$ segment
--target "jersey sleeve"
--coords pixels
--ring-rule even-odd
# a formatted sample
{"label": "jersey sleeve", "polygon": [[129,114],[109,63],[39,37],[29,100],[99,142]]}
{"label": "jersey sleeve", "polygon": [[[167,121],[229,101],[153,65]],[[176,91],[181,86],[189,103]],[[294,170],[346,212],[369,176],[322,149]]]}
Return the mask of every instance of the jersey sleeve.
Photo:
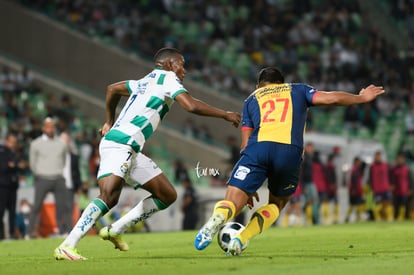
{"label": "jersey sleeve", "polygon": [[136,91],[138,87],[138,81],[134,80],[129,80],[125,82],[127,83],[126,84],[129,94],[133,94],[135,90]]}
{"label": "jersey sleeve", "polygon": [[164,83],[163,83],[167,89],[167,95],[173,99],[175,99],[175,97],[182,93],[188,93],[188,92],[184,87],[181,82],[176,76],[174,73],[168,73],[165,78]]}
{"label": "jersey sleeve", "polygon": [[249,105],[251,101],[252,97],[249,97],[249,98],[245,100],[243,107],[242,116],[242,126],[241,124],[242,129],[250,129],[254,128],[253,122],[249,112]]}
{"label": "jersey sleeve", "polygon": [[313,87],[308,85],[302,84],[303,89],[305,94],[306,100],[308,104],[308,106],[313,106],[313,98],[318,92],[318,90]]}

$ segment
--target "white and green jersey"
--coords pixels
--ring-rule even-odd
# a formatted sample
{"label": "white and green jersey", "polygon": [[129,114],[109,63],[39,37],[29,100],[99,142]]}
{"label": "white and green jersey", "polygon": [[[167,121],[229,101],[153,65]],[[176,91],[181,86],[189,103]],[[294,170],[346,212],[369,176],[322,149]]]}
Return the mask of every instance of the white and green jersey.
{"label": "white and green jersey", "polygon": [[130,95],[118,118],[109,132],[105,135],[105,139],[120,143],[129,145],[137,152],[141,151],[145,142],[154,132],[165,115],[170,109],[176,96],[187,91],[179,80],[174,72],[161,69],[154,69],[153,71],[140,80],[130,80],[126,82],[127,87]]}

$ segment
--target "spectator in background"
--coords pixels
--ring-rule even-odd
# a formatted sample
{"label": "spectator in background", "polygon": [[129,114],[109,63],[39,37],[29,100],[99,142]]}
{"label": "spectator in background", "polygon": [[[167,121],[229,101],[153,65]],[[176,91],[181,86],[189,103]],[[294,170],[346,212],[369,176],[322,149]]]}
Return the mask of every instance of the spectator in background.
{"label": "spectator in background", "polygon": [[305,146],[303,160],[301,169],[300,183],[301,181],[303,189],[302,191],[304,196],[305,204],[305,211],[307,222],[309,225],[318,223],[319,219],[318,207],[319,203],[318,192],[316,188],[315,184],[313,180],[313,163],[314,147],[313,143],[309,142]]}
{"label": "spectator in background", "polygon": [[94,175],[96,175],[98,171],[100,163],[100,160],[99,147],[92,143],[91,147],[92,151],[92,152],[90,155],[88,162],[88,168],[91,179],[97,183],[96,179],[95,179]]}
{"label": "spectator in background", "polygon": [[199,131],[194,122],[191,118],[188,118],[185,122],[183,129],[185,135],[189,137],[193,137],[193,138],[197,137]]}
{"label": "spectator in background", "polygon": [[[339,215],[339,207],[337,193],[338,186],[337,185],[337,177],[336,172],[335,157],[335,153],[330,153],[328,157],[327,161],[325,165],[325,172],[327,184],[327,198],[328,202],[332,202],[333,204],[333,212],[332,221],[335,225],[338,221]],[[330,207],[330,205],[327,206]]]}
{"label": "spectator in background", "polygon": [[371,134],[375,130],[376,124],[378,118],[378,114],[371,103],[365,103],[359,111],[359,119],[362,125],[363,126],[370,130]]}
{"label": "spectator in background", "polygon": [[405,119],[404,117],[405,122],[405,126],[406,132],[408,135],[414,135],[414,105],[406,114]]}
{"label": "spectator in background", "polygon": [[79,197],[78,201],[79,205],[80,214],[82,214],[85,209],[89,203],[90,199],[89,194],[89,185],[87,182],[83,182],[80,188]]}
{"label": "spectator in background", "polygon": [[199,127],[198,131],[197,138],[202,140],[203,141],[207,143],[211,143],[212,137],[210,130],[207,125],[203,124]]}
{"label": "spectator in background", "polygon": [[351,216],[356,208],[356,221],[361,221],[361,215],[364,210],[364,204],[365,202],[363,196],[363,184],[362,182],[365,166],[361,159],[355,156],[351,170],[350,178],[348,183],[349,201],[350,206],[349,207],[346,215],[345,222],[349,222]]}
{"label": "spectator in background", "polygon": [[176,159],[174,163],[174,172],[175,176],[174,177],[175,183],[180,184],[184,182],[185,181],[190,181],[189,173],[182,160],[178,159]]}
{"label": "spectator in background", "polygon": [[16,213],[15,233],[17,239],[23,239],[26,235],[27,228],[29,223],[29,218],[32,208],[32,206],[27,199],[22,199],[19,204],[19,210],[17,214]]}
{"label": "spectator in background", "polygon": [[327,198],[327,184],[324,165],[321,160],[319,151],[314,151],[312,162],[312,179],[316,187],[318,194],[319,201],[317,210],[317,214],[313,214],[314,219],[312,223],[317,224],[321,223],[319,214],[321,209],[323,219],[323,223],[326,223],[329,216],[329,206]]}
{"label": "spectator in background", "polygon": [[234,136],[229,136],[227,139],[227,144],[229,148],[230,152],[230,158],[228,161],[231,166],[231,169],[236,164],[240,157],[240,146],[238,145],[237,138]]}
{"label": "spectator in background", "polygon": [[17,74],[16,79],[16,83],[18,90],[22,91],[26,91],[31,93],[35,93],[39,90],[35,85],[34,81],[34,77],[28,66],[23,66],[22,70]]}
{"label": "spectator in background", "polygon": [[29,156],[30,167],[34,176],[34,185],[35,191],[33,209],[29,221],[29,225],[26,238],[37,237],[37,225],[39,221],[39,216],[43,202],[48,192],[53,192],[55,197],[56,213],[56,219],[60,233],[64,233],[65,228],[62,228],[64,216],[66,210],[65,203],[67,196],[67,190],[63,176],[63,172],[66,162],[66,155],[68,151],[66,144],[56,136],[55,129],[55,121],[49,117],[43,121],[43,135],[32,141],[30,145]]}
{"label": "spectator in background", "polygon": [[0,90],[7,93],[11,95],[13,95],[17,88],[16,83],[16,76],[10,69],[7,65],[4,65],[0,74]]}
{"label": "spectator in background", "polygon": [[82,183],[81,180],[79,164],[79,158],[76,146],[72,141],[70,135],[66,132],[62,132],[59,137],[64,141],[67,146],[68,150],[66,155],[66,159],[65,166],[63,172],[64,177],[67,190],[67,197],[65,201],[66,209],[64,212],[64,220],[61,233],[64,234],[68,234],[72,228],[72,219],[74,207],[74,196],[80,188]]}
{"label": "spectator in background", "polygon": [[192,183],[189,179],[187,180],[182,181],[183,189],[184,187],[184,192],[182,204],[182,211],[184,216],[182,225],[182,229],[185,230],[191,230],[195,229],[198,221],[198,200],[196,192],[192,185]]}
{"label": "spectator in background", "polygon": [[43,133],[42,129],[42,125],[41,120],[36,118],[32,118],[31,120],[30,118],[31,125],[31,129],[28,133],[28,137],[29,136],[31,140],[33,140],[42,135]]}
{"label": "spectator in background", "polygon": [[300,226],[303,224],[302,221],[302,216],[303,218],[302,211],[302,184],[298,182],[298,186],[295,192],[290,200],[285,212],[284,217],[282,221],[282,226],[286,227],[289,226]]}
{"label": "spectator in background", "polygon": [[381,151],[377,151],[374,157],[374,161],[370,168],[369,182],[373,191],[375,204],[373,210],[374,217],[376,221],[382,220],[384,219],[389,221],[393,219],[392,201],[392,197],[390,183],[390,172],[389,166],[387,162],[383,161]]}
{"label": "spectator in background", "polygon": [[24,168],[24,161],[20,160],[15,152],[17,145],[17,139],[16,135],[12,133],[7,133],[5,140],[5,144],[0,146],[0,240],[5,239],[5,230],[3,222],[4,216],[6,209],[8,213],[9,229],[9,236],[11,239],[14,235],[15,229],[17,190],[19,186],[18,175],[18,168]]}
{"label": "spectator in background", "polygon": [[406,163],[404,153],[399,153],[396,160],[396,165],[392,168],[391,179],[393,193],[394,215],[395,220],[403,221],[406,217],[407,203],[410,192],[411,181],[409,168]]}
{"label": "spectator in background", "polygon": [[359,107],[355,105],[349,105],[351,106],[347,106],[345,110],[344,119],[345,126],[349,131],[354,132],[357,130],[360,125],[359,116],[359,110],[358,112]]}

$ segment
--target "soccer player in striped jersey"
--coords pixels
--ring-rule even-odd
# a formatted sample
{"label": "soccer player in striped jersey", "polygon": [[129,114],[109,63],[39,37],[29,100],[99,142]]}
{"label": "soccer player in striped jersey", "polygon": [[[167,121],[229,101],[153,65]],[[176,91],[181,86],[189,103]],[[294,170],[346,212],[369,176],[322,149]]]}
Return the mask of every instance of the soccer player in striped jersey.
{"label": "soccer player in striped jersey", "polygon": [[315,105],[344,105],[359,104],[371,101],[385,92],[382,87],[371,85],[360,91],[358,95],[340,91],[319,91],[310,86],[303,84],[284,83],[284,77],[277,68],[270,67],[261,70],[258,77],[257,88],[244,102],[242,118],[242,133],[241,156],[234,168],[229,180],[225,199],[216,204],[212,215],[196,236],[194,243],[196,249],[201,250],[208,246],[220,226],[237,215],[246,204],[252,208],[254,198],[258,199],[256,191],[262,185],[266,178],[268,179],[269,198],[266,204],[258,208],[251,218],[245,229],[230,241],[227,255],[241,255],[243,244],[271,226],[278,219],[279,214],[296,190],[298,181],[303,149],[303,137],[308,107]]}
{"label": "soccer player in striped jersey", "polygon": [[[129,226],[146,219],[158,211],[166,208],[176,200],[177,195],[175,189],[157,165],[151,159],[140,153],[146,141],[153,133],[175,101],[183,108],[189,112],[199,115],[225,119],[238,128],[241,118],[240,113],[221,110],[192,97],[187,91],[182,84],[186,71],[184,67],[184,59],[181,53],[173,48],[163,48],[158,51],[154,57],[155,69],[141,79],[119,82],[108,86],[106,93],[106,121],[99,133],[103,136],[99,146],[101,160],[97,178],[100,189],[100,193],[98,197],[91,201],[68,236],[54,252],[55,259],[80,260],[87,259],[79,254],[76,248],[79,241],[92,227],[96,221],[118,203],[123,184],[127,183],[135,188],[142,188],[152,194],[141,201],[126,214],[110,226],[102,228],[99,233],[102,239],[111,241],[117,249],[124,251],[128,250],[128,244],[122,240],[121,235]],[[129,97],[117,119],[115,121],[115,112],[121,96]]]}

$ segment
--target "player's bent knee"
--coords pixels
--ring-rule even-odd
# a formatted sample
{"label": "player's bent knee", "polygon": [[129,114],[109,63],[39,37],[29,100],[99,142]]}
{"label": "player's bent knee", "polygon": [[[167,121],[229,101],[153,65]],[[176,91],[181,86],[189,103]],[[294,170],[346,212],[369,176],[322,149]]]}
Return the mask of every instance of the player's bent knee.
{"label": "player's bent knee", "polygon": [[160,196],[161,197],[158,197],[164,204],[169,205],[170,205],[176,201],[177,197],[177,193],[175,189],[172,189],[161,193]]}
{"label": "player's bent knee", "polygon": [[118,203],[122,188],[124,181],[122,178],[114,175],[110,175],[106,177],[99,180],[98,183],[100,187],[100,193],[99,198],[106,203],[109,208],[113,207]]}
{"label": "player's bent knee", "polygon": [[119,197],[110,196],[104,193],[101,193],[98,197],[106,204],[109,209],[110,209],[116,205],[117,205],[118,201],[119,201]]}
{"label": "player's bent knee", "polygon": [[115,207],[114,206],[118,203],[120,195],[120,190],[106,189],[105,188],[101,190],[101,193],[99,197],[106,203],[109,208]]}

